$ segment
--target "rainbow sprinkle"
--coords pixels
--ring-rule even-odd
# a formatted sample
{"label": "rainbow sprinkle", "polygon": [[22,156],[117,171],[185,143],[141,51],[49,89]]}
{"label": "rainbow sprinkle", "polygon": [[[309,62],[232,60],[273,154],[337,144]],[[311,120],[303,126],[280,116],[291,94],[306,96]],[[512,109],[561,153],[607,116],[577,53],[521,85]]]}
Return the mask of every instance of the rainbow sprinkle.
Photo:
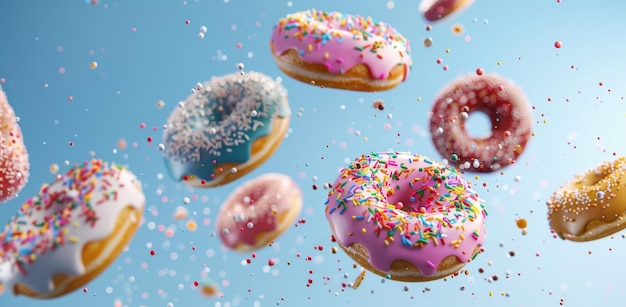
{"label": "rainbow sprinkle", "polygon": [[[445,228],[462,228],[465,221],[473,221],[479,217],[484,219],[487,215],[483,202],[465,181],[454,167],[437,163],[418,155],[412,155],[409,163],[421,161],[428,165],[416,170],[396,161],[397,153],[372,153],[358,158],[342,171],[339,183],[335,184],[329,194],[329,200],[334,199],[337,203],[336,207],[329,207],[330,201],[325,202],[327,214],[335,214],[339,208],[339,214],[343,214],[347,205],[360,206],[364,208],[363,215],[351,216],[355,220],[364,220],[374,225],[376,236],[386,236],[384,241],[387,246],[396,240],[395,235],[400,233],[400,241],[404,246],[417,247],[430,243],[437,245],[448,244],[457,247],[467,238],[462,234],[457,238],[445,239]],[[408,190],[396,183],[411,178]],[[395,204],[388,203],[388,198],[396,196],[401,200]],[[478,240],[480,233],[477,229],[471,233],[471,239]],[[348,182],[356,183],[347,190],[343,188]],[[441,218],[433,218],[435,212],[440,213]],[[398,169],[390,171],[391,166]]]}
{"label": "rainbow sprinkle", "polygon": [[[36,260],[38,255],[43,255],[49,250],[54,250],[68,243],[78,243],[78,238],[67,235],[69,227],[78,221],[96,228],[99,218],[94,207],[100,205],[91,201],[95,193],[103,194],[107,198],[117,198],[115,191],[118,187],[111,184],[109,179],[117,178],[124,168],[118,165],[105,163],[100,160],[92,160],[80,166],[74,167],[56,181],[62,183],[65,189],[62,191],[52,192],[49,185],[44,185],[41,189],[39,194],[27,200],[22,206],[16,215],[8,222],[0,236],[0,261],[15,261],[19,269],[25,264],[31,264]],[[104,189],[96,190],[96,184],[99,180]],[[48,215],[41,214],[41,211],[50,211]],[[34,216],[40,216],[37,220]]]}

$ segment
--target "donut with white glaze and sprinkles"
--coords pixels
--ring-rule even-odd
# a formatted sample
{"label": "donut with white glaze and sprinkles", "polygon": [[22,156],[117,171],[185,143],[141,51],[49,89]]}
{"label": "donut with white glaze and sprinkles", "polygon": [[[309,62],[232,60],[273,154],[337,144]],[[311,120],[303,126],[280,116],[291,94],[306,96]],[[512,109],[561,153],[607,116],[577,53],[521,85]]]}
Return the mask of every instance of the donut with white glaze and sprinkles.
{"label": "donut with white glaze and sprinkles", "polygon": [[288,104],[286,88],[266,75],[255,72],[248,72],[244,74],[237,73],[213,78],[176,107],[168,119],[163,136],[166,165],[171,177],[191,186],[205,188],[224,185],[248,173],[266,161],[277,149],[285,137],[289,124],[291,112]]}
{"label": "donut with white glaze and sprinkles", "polygon": [[266,246],[282,234],[293,224],[302,209],[302,192],[296,183],[287,175],[275,173],[270,173],[262,175],[243,184],[234,191],[223,204],[217,218],[216,225],[220,238],[225,246],[239,252],[250,252]]}
{"label": "donut with white glaze and sprinkles", "polygon": [[24,186],[27,182],[29,174],[29,157],[24,142],[17,118],[12,107],[9,104],[6,95],[0,86],[0,203],[5,202],[14,197]]}
{"label": "donut with white glaze and sprinkles", "polygon": [[407,79],[412,64],[409,41],[388,24],[366,17],[312,9],[292,14],[281,19],[274,27],[270,43],[272,54],[279,68],[287,75],[299,81],[318,86],[359,91],[380,91],[392,89]]}
{"label": "donut with white glaze and sprinkles", "polygon": [[[438,94],[430,115],[430,127],[431,137],[435,147],[444,158],[461,170],[477,172],[492,172],[514,163],[524,150],[532,132],[532,116],[529,103],[521,90],[511,82],[495,74],[487,75],[475,75],[471,74],[453,81]],[[469,116],[475,112],[484,112],[490,120],[491,128],[490,135],[484,138],[476,138],[469,135],[465,125]]]}
{"label": "donut with white glaze and sprinkles", "polygon": [[562,239],[581,242],[595,240],[608,236],[626,228],[626,157],[621,157],[612,161],[606,161],[576,176],[556,191],[547,202],[548,208],[548,218],[551,229]]}
{"label": "donut with white glaze and sprinkles", "polygon": [[446,277],[461,269],[480,252],[486,234],[485,225],[486,213],[483,201],[454,167],[440,163],[420,155],[402,152],[364,154],[342,170],[329,193],[325,211],[334,239],[349,256],[364,268],[388,279],[404,281],[427,281]]}
{"label": "donut with white glaze and sprinkles", "polygon": [[14,217],[7,223],[0,235],[0,284],[15,294],[44,299],[62,296],[82,287],[101,273],[115,260],[132,239],[141,222],[145,200],[140,183],[134,175],[122,166],[97,160],[92,160],[73,168],[63,175],[58,175],[56,181],[49,185],[43,185],[39,193],[25,202]]}

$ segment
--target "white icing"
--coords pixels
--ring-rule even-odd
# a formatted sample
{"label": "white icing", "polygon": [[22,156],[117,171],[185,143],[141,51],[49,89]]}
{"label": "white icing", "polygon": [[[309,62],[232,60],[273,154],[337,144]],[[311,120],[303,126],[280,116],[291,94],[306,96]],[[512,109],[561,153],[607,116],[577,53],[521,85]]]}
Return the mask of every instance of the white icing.
{"label": "white icing", "polygon": [[[91,205],[97,218],[93,226],[82,214],[84,206],[78,206],[71,210],[71,222],[60,227],[58,231],[67,231],[64,244],[53,248],[49,240],[57,236],[49,233],[40,235],[36,237],[38,244],[47,245],[44,253],[38,250],[32,252],[37,256],[33,262],[22,264],[24,275],[15,267],[7,268],[12,265],[10,257],[0,264],[0,283],[4,283],[10,289],[16,284],[22,284],[41,295],[57,291],[53,286],[52,278],[55,274],[62,273],[71,276],[82,275],[99,265],[109,257],[118,257],[112,254],[113,249],[120,239],[113,240],[113,244],[104,247],[90,267],[85,267],[82,260],[82,250],[87,243],[104,239],[112,233],[120,212],[128,205],[142,212],[145,201],[145,196],[141,190],[140,182],[131,172],[116,167],[110,168],[105,162],[97,175],[90,175],[84,179],[85,187],[93,186],[90,199],[85,200],[86,190],[68,189],[68,180],[72,175],[72,171],[53,183],[32,199],[50,202],[49,196],[58,193],[65,193],[65,198],[59,197],[60,201],[51,205],[46,209],[42,206],[40,211],[33,210],[32,214],[24,214],[12,219],[11,224],[5,228],[5,233],[15,226],[22,232],[37,231],[41,229],[32,223],[41,223],[45,217],[50,217],[66,208],[70,207],[78,201],[82,201]],[[21,210],[31,210],[32,206],[25,204]],[[106,168],[107,175],[101,175]],[[113,191],[118,192],[115,199]],[[56,285],[61,288],[66,285]],[[7,270],[12,273],[7,275]]]}
{"label": "white icing", "polygon": [[[3,284],[4,284],[16,273],[14,269],[13,262],[11,261],[3,261],[5,262],[0,262],[0,289],[2,288]],[[2,294],[1,290],[0,294]]]}

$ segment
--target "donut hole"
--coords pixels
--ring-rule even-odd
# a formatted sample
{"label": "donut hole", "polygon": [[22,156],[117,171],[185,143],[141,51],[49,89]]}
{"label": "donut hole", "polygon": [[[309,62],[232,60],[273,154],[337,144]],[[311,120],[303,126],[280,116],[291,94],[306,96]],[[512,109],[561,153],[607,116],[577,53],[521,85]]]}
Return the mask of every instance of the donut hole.
{"label": "donut hole", "polygon": [[600,186],[603,181],[611,181],[616,177],[615,172],[618,168],[618,164],[615,162],[608,164],[604,164],[596,168],[589,171],[583,175],[576,179],[572,181],[569,185],[572,189],[576,189],[576,190],[584,188],[588,189]]}
{"label": "donut hole", "polygon": [[492,134],[492,128],[494,125],[491,120],[487,113],[481,110],[477,110],[468,114],[468,118],[465,120],[464,125],[466,132],[471,138],[478,139],[484,139],[490,137]]}
{"label": "donut hole", "polygon": [[266,188],[263,186],[257,186],[255,187],[250,189],[243,193],[242,198],[241,197],[242,204],[250,206],[255,204],[259,201],[264,197],[266,196]]}
{"label": "donut hole", "polygon": [[[225,120],[230,117],[233,112],[232,106],[231,108],[229,104],[223,104],[225,105],[220,105],[216,107],[209,113],[207,117],[208,123],[204,123],[206,124],[211,125],[216,125],[216,124]],[[207,109],[208,107],[208,103],[206,107]]]}
{"label": "donut hole", "polygon": [[[196,129],[208,131],[210,135],[216,134],[221,129],[233,129],[230,125],[240,125],[250,121],[252,114],[256,114],[256,97],[241,97],[246,93],[239,93],[234,90],[240,90],[234,88],[230,91],[226,91],[232,96],[224,97],[212,97],[218,102],[214,105],[209,103],[205,103],[206,117],[196,118],[194,122]],[[190,121],[194,121],[193,117]]]}
{"label": "donut hole", "polygon": [[408,187],[400,189],[401,192],[395,194],[387,197],[387,203],[394,206],[398,210],[408,213],[412,213],[419,212],[422,207],[425,207],[421,199],[426,199],[431,192],[425,191],[425,198],[421,198],[413,194],[411,189],[407,186]]}
{"label": "donut hole", "polygon": [[[242,89],[243,85],[232,85],[230,86],[225,86],[221,89],[214,89],[209,98],[208,96],[209,102],[204,103],[203,108],[206,112],[206,118],[209,122],[208,125],[214,125],[230,119],[235,120],[233,119],[248,115],[256,105],[257,97],[246,92]],[[237,82],[243,82],[243,79],[242,79]],[[206,89],[210,91],[211,87]]]}
{"label": "donut hole", "polygon": [[597,185],[599,183],[608,176],[611,174],[609,172],[604,171],[598,173],[594,172],[584,177],[582,184],[589,187]]}
{"label": "donut hole", "polygon": [[397,210],[403,211],[407,213],[411,213],[418,212],[421,207],[424,207],[417,202],[418,201],[412,202],[411,203],[408,199],[407,201],[400,201],[394,204],[395,205]]}

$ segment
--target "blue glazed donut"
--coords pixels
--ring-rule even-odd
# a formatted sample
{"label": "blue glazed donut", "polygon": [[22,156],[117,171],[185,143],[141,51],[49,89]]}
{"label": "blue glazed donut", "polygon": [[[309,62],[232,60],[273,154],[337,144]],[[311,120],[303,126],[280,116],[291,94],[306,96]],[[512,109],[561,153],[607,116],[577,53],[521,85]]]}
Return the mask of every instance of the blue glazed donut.
{"label": "blue glazed donut", "polygon": [[269,158],[281,144],[289,125],[291,111],[289,107],[285,88],[268,76],[255,72],[249,72],[244,74],[238,73],[213,78],[177,106],[168,119],[165,128],[163,137],[166,165],[171,177],[190,186],[205,188],[219,186],[230,182],[253,170]]}

